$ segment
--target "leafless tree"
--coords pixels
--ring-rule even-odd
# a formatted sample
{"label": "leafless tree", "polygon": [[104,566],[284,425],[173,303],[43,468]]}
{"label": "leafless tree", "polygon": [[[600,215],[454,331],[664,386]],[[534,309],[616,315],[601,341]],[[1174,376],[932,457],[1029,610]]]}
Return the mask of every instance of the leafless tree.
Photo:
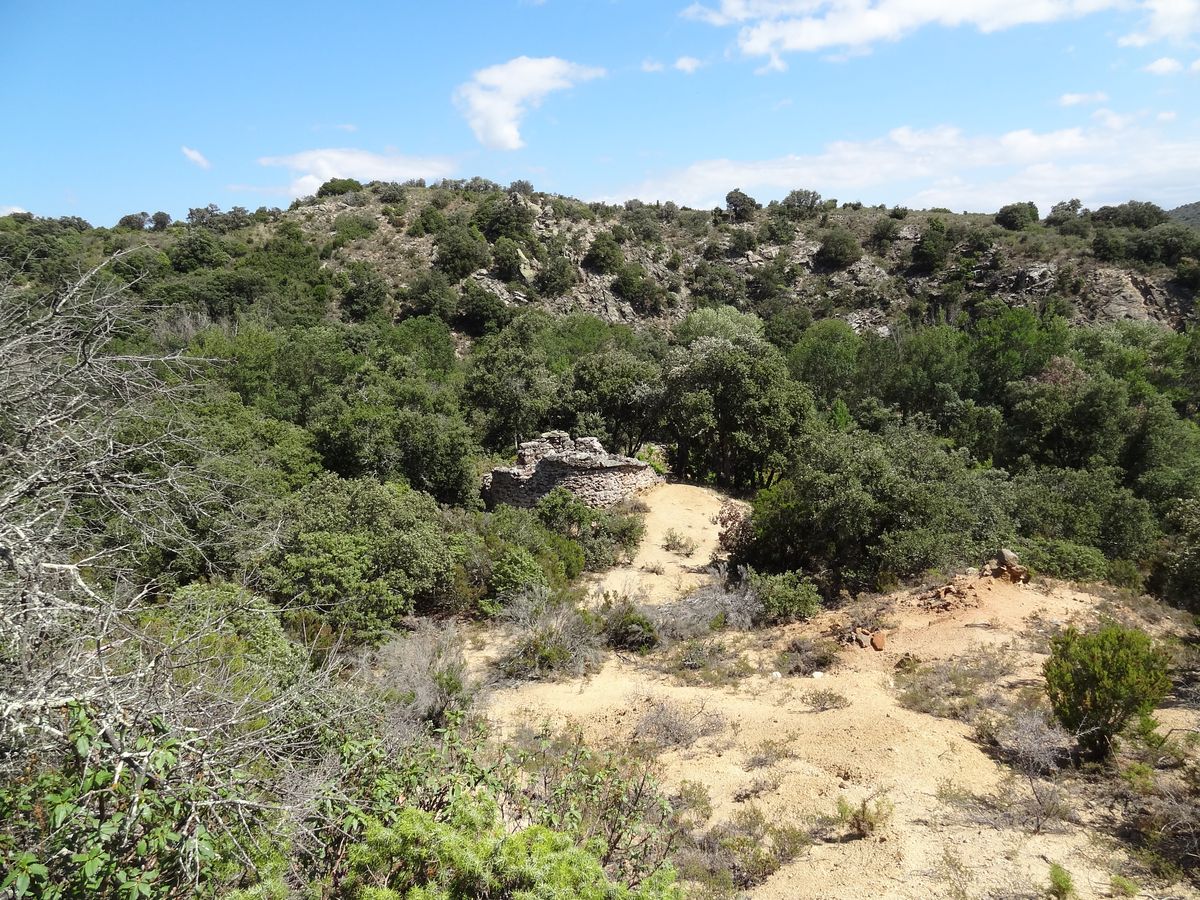
{"label": "leafless tree", "polygon": [[[75,812],[17,832],[40,846],[17,848],[45,855],[83,813],[103,819],[119,785],[125,814],[109,849],[130,861],[139,854],[139,805],[166,797],[179,811],[172,825],[181,838],[170,860],[145,860],[146,868],[173,866],[181,897],[200,879],[204,861],[200,835],[218,835],[237,854],[256,820],[280,813],[281,784],[328,712],[316,709],[335,693],[325,674],[302,667],[290,681],[265,690],[246,689],[211,645],[229,619],[252,608],[234,603],[187,618],[179,628],[152,630],[145,625],[160,605],[159,585],[138,575],[134,561],[147,550],[204,555],[187,524],[198,520],[236,522],[220,487],[207,472],[181,461],[179,449],[193,442],[179,414],[201,359],[121,352],[122,340],[144,321],[136,296],[109,269],[120,253],[48,294],[11,281],[0,285],[0,783],[17,783],[72,758],[84,771],[107,768],[113,781],[84,789],[74,802]],[[160,755],[164,736],[172,743],[168,776]],[[85,718],[89,737],[80,742],[75,735]]]}

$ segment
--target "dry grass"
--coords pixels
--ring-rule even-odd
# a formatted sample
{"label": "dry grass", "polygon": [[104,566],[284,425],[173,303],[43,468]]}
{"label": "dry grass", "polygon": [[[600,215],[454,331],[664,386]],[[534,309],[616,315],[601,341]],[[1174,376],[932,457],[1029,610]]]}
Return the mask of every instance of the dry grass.
{"label": "dry grass", "polygon": [[634,730],[634,739],[648,743],[662,749],[675,749],[689,747],[702,737],[720,734],[728,727],[728,719],[721,714],[707,709],[703,704],[695,709],[687,709],[671,700],[661,699],[654,702],[639,720]]}

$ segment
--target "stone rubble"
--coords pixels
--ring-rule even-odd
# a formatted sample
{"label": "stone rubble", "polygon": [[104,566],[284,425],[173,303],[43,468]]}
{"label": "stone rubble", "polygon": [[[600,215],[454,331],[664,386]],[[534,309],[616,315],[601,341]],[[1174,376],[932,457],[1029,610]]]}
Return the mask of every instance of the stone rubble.
{"label": "stone rubble", "polygon": [[565,488],[591,507],[608,507],[663,480],[650,465],[634,458],[608,453],[595,437],[580,437],[573,440],[565,431],[551,431],[520,445],[516,466],[499,467],[482,477],[482,496],[489,507],[500,503],[527,508],[532,507],[544,496],[557,487]]}

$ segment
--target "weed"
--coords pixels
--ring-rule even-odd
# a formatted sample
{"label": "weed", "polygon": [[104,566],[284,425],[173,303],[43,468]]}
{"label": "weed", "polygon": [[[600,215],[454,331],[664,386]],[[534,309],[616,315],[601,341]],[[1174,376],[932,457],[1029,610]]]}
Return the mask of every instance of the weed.
{"label": "weed", "polygon": [[606,643],[610,648],[644,653],[658,646],[661,640],[654,623],[645,612],[627,597],[606,591],[597,612],[601,620],[601,628]]}
{"label": "weed", "polygon": [[773,824],[757,806],[749,805],[738,811],[729,821],[712,827],[698,838],[693,846],[677,856],[676,863],[682,878],[705,886],[710,895],[728,896],[763,882],[783,865],[793,859],[811,843],[811,836],[799,827]]}
{"label": "weed", "polygon": [[721,713],[707,711],[703,705],[693,711],[686,710],[671,701],[661,700],[654,703],[643,715],[635,728],[634,735],[636,739],[648,742],[662,749],[688,747],[701,737],[717,734],[726,728],[728,721]]}
{"label": "weed", "polygon": [[732,652],[722,641],[694,639],[684,642],[675,654],[671,668],[688,683],[728,684],[752,674],[753,669],[743,654]]}
{"label": "weed", "polygon": [[806,693],[801,699],[817,712],[847,708],[850,704],[850,700],[844,695],[832,689],[818,689]]}
{"label": "weed", "polygon": [[779,780],[771,778],[759,778],[735,791],[733,795],[734,802],[743,803],[755,798],[766,792],[773,791],[779,787]]}
{"label": "weed", "polygon": [[672,799],[678,819],[686,826],[694,828],[699,826],[710,819],[713,811],[711,795],[707,787],[700,782],[685,780],[680,783],[678,790]]}
{"label": "weed", "polygon": [[666,531],[661,547],[669,552],[688,557],[692,556],[698,548],[698,542],[694,539],[683,534],[672,527]]}
{"label": "weed", "polygon": [[771,766],[780,760],[795,757],[795,747],[793,738],[789,737],[782,739],[766,739],[759,744],[756,749],[747,755],[745,766],[746,770],[752,770]]}
{"label": "weed", "polygon": [[552,602],[546,589],[524,593],[513,600],[505,610],[505,616],[515,625],[516,634],[512,644],[497,663],[501,673],[510,678],[541,678],[561,676],[577,676],[597,668],[600,658],[600,638],[593,618],[574,605]]}
{"label": "weed", "polygon": [[884,828],[891,819],[895,808],[887,799],[877,798],[865,798],[856,806],[852,804],[843,796],[839,796],[833,821],[852,837],[865,838]]}
{"label": "weed", "polygon": [[801,637],[792,641],[784,652],[780,654],[777,663],[778,670],[786,674],[807,676],[817,671],[829,672],[839,662],[838,645],[830,641],[818,641],[808,637]]}
{"label": "weed", "polygon": [[[972,650],[968,655],[918,668],[912,671],[897,673],[896,682],[900,690],[900,703],[908,708],[941,717],[972,721],[986,705],[979,692],[985,685],[994,687],[998,680],[1012,673],[1012,659],[1001,650],[980,647]],[[997,700],[993,692],[988,699],[993,706]]]}
{"label": "weed", "polygon": [[1115,896],[1126,897],[1134,897],[1138,895],[1141,889],[1139,885],[1135,882],[1118,874],[1111,875],[1110,884],[1112,892]]}
{"label": "weed", "polygon": [[1048,896],[1060,900],[1066,900],[1076,895],[1073,879],[1070,873],[1058,863],[1051,863],[1049,871],[1049,886],[1047,892]]}

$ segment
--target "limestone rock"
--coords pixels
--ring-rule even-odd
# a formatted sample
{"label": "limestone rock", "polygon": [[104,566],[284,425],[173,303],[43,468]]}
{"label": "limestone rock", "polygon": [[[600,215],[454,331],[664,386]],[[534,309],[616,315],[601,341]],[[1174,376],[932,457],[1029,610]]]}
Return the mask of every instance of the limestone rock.
{"label": "limestone rock", "polygon": [[583,437],[573,440],[566,432],[553,431],[542,434],[538,439],[520,444],[515,466],[497,468],[483,477],[482,496],[489,507],[501,503],[522,507],[532,507],[546,494],[557,487],[564,487],[589,506],[598,507],[608,506],[663,480],[650,465],[634,458],[608,453],[595,437]]}
{"label": "limestone rock", "polygon": [[878,651],[884,651],[886,644],[886,632],[877,632],[871,636],[870,643],[873,650]]}

